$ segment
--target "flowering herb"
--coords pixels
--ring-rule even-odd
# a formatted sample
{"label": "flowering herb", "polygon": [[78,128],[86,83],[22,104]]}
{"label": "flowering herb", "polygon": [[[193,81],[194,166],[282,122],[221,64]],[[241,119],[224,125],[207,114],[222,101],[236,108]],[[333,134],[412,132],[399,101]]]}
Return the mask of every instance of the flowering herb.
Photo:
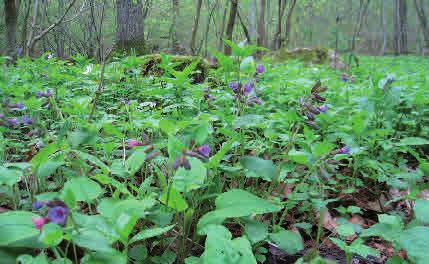
{"label": "flowering herb", "polygon": [[69,210],[67,207],[63,206],[54,206],[48,210],[47,217],[48,218],[50,222],[60,225],[64,225],[66,224],[69,211]]}
{"label": "flowering herb", "polygon": [[41,230],[41,228],[42,228],[44,224],[48,223],[49,220],[45,217],[36,218],[34,217],[33,216],[32,221],[34,225],[37,230]]}
{"label": "flowering herb", "polygon": [[261,64],[260,64],[256,66],[256,72],[257,74],[261,74],[265,72],[265,66]]}

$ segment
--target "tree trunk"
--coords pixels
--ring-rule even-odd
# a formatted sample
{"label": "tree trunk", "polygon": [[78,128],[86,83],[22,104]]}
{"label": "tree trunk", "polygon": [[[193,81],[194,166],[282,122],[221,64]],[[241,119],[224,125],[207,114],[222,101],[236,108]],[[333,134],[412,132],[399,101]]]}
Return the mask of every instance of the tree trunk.
{"label": "tree trunk", "polygon": [[190,49],[192,54],[195,55],[196,53],[195,46],[196,38],[198,30],[199,23],[201,11],[202,4],[202,0],[197,0],[197,4],[196,13],[194,20],[194,24],[192,29],[192,33],[190,45]]}
{"label": "tree trunk", "polygon": [[117,16],[116,39],[118,48],[128,52],[134,50],[138,54],[144,54],[146,49],[145,47],[144,26],[143,8],[141,0],[117,0],[116,3],[117,12]]}
{"label": "tree trunk", "polygon": [[[227,39],[232,41],[233,39],[233,32],[238,9],[238,0],[231,0],[231,7],[228,22],[226,30],[226,37]],[[224,48],[224,53],[227,55],[231,55],[231,48],[227,45],[225,43]]]}
{"label": "tree trunk", "polygon": [[402,54],[407,53],[407,9],[406,0],[395,0],[394,17],[394,46],[395,54],[398,55]]}
{"label": "tree trunk", "polygon": [[17,46],[16,39],[17,26],[18,18],[18,8],[17,4],[15,0],[4,0],[5,16],[5,20],[7,35],[7,44],[8,54],[15,58],[16,55]]}
{"label": "tree trunk", "polygon": [[276,49],[277,49],[281,48],[282,42],[282,22],[285,11],[286,4],[286,0],[278,0],[278,13],[277,30],[274,36],[273,44],[273,48]]}
{"label": "tree trunk", "polygon": [[227,13],[228,9],[228,5],[225,5],[224,8],[223,16],[222,17],[222,21],[220,29],[218,36],[218,40],[217,49],[219,51],[221,51],[224,45],[223,44],[223,40],[222,40],[224,36],[226,21]]}
{"label": "tree trunk", "polygon": [[383,38],[381,47],[380,52],[380,54],[381,56],[385,54],[386,49],[387,45],[387,29],[386,12],[387,8],[386,7],[386,0],[381,0],[381,10],[380,12],[381,16],[382,34],[382,38]]}
{"label": "tree trunk", "polygon": [[172,8],[173,12],[172,17],[172,23],[170,32],[171,36],[172,44],[172,49],[174,53],[178,53],[180,50],[180,43],[178,35],[178,30],[177,32],[178,26],[178,19],[180,15],[180,11],[179,0],[172,0]]}
{"label": "tree trunk", "polygon": [[286,19],[285,34],[285,45],[286,47],[289,43],[290,39],[290,34],[292,23],[292,17],[294,9],[296,5],[297,0],[291,0],[288,12]]}
{"label": "tree trunk", "polygon": [[[258,33],[257,40],[257,45],[261,47],[265,47],[265,37],[266,33],[265,26],[265,15],[266,1],[264,0],[260,0],[259,18],[258,21],[257,29]],[[260,53],[257,55],[261,55]]]}
{"label": "tree trunk", "polygon": [[248,44],[251,44],[252,42],[251,35],[250,37],[249,30],[247,28],[245,23],[241,15],[240,16],[240,11],[237,11],[237,14],[241,25],[244,33],[246,37]]}
{"label": "tree trunk", "polygon": [[249,31],[250,37],[252,40],[252,42],[256,42],[257,36],[257,0],[251,0],[251,2],[249,6]]}
{"label": "tree trunk", "polygon": [[358,17],[357,22],[354,26],[352,38],[350,48],[350,54],[352,55],[354,52],[356,48],[356,40],[360,33],[364,20],[365,17],[367,13],[370,0],[361,0],[360,3],[359,13]]}
{"label": "tree trunk", "polygon": [[429,26],[423,3],[423,0],[414,0],[414,4],[417,14],[423,34],[425,46],[425,50],[426,48],[429,52]]}
{"label": "tree trunk", "polygon": [[[57,56],[60,58],[64,58],[65,56],[64,52],[65,44],[64,36],[62,33],[62,32],[64,29],[60,24],[57,29],[57,34],[58,32],[56,39],[57,37]],[[59,0],[58,3],[58,13],[60,14],[64,12],[64,0]]]}

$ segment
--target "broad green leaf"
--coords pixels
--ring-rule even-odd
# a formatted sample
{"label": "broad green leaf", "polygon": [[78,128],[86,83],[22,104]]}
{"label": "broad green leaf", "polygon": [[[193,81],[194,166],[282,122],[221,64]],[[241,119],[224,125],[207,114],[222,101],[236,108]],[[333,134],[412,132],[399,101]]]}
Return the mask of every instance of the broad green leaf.
{"label": "broad green leaf", "polygon": [[0,213],[0,247],[5,247],[13,243],[15,246],[19,246],[19,242],[36,236],[39,234],[39,230],[37,230],[32,222],[32,218],[39,218],[39,216],[30,212],[20,211],[9,211],[11,212]]}
{"label": "broad green leaf", "polygon": [[144,260],[148,257],[148,251],[145,245],[141,244],[135,246],[130,249],[128,254],[131,259],[142,262]]}
{"label": "broad green leaf", "polygon": [[332,151],[335,147],[335,145],[329,142],[323,141],[325,142],[318,142],[312,145],[312,151],[313,155],[317,158],[327,154]]}
{"label": "broad green leaf", "polygon": [[47,161],[48,161],[49,157],[53,154],[59,150],[58,145],[55,143],[53,143],[43,148],[34,156],[30,162],[35,169],[37,169],[40,165],[41,164]]}
{"label": "broad green leaf", "polygon": [[180,192],[175,189],[171,187],[166,187],[163,193],[160,198],[160,201],[167,206],[179,212],[181,212],[187,209],[188,205],[186,201],[180,193]]}
{"label": "broad green leaf", "polygon": [[207,264],[229,263],[240,264],[249,264],[253,263],[256,264],[256,260],[252,252],[251,245],[249,241],[245,238],[241,237],[231,240],[232,236],[230,232],[225,227],[216,225],[212,225],[208,227],[207,237],[205,243],[205,250],[201,257],[202,263]]}
{"label": "broad green leaf", "polygon": [[133,236],[129,242],[129,243],[133,243],[138,241],[143,240],[154,237],[159,236],[171,230],[175,225],[170,225],[170,226],[159,228],[155,228],[143,230],[134,236]]}
{"label": "broad green leaf", "polygon": [[59,225],[51,223],[50,223],[43,225],[40,237],[39,240],[49,247],[53,247],[58,245],[63,239],[63,233],[62,229]]}
{"label": "broad green leaf", "polygon": [[65,184],[63,190],[63,196],[68,190],[72,192],[76,201],[80,201],[91,202],[95,199],[102,194],[102,189],[98,183],[86,177],[78,177],[68,180]]}
{"label": "broad green leaf", "polygon": [[3,185],[12,186],[15,184],[19,181],[21,176],[23,175],[21,171],[0,166],[0,185],[5,184]]}
{"label": "broad green leaf", "polygon": [[304,248],[301,236],[297,233],[291,231],[285,230],[281,230],[278,232],[274,233],[270,233],[269,236],[270,240],[274,243],[281,249],[285,251],[289,254],[291,255],[295,254]]}
{"label": "broad green leaf", "polygon": [[48,160],[48,161],[41,163],[37,171],[37,176],[40,178],[44,178],[50,176],[60,167],[66,163],[64,161]]}
{"label": "broad green leaf", "polygon": [[93,252],[86,255],[82,258],[81,263],[82,264],[127,264],[127,256],[118,251],[115,250],[107,252],[103,251],[99,252]]}
{"label": "broad green leaf", "polygon": [[188,158],[189,163],[190,161],[191,169],[187,170],[181,166],[175,173],[173,179],[173,186],[177,191],[184,192],[188,192],[200,188],[204,183],[206,179],[207,174],[207,170],[203,163],[199,159],[195,158]]}
{"label": "broad green leaf", "polygon": [[203,123],[196,127],[193,132],[193,139],[194,139],[196,144],[198,145],[202,145],[206,140],[209,134],[209,126],[208,122],[203,122]]}
{"label": "broad green leaf", "polygon": [[423,138],[413,137],[402,138],[404,139],[400,140],[401,141],[395,144],[398,146],[410,146],[423,145],[427,145],[429,144],[429,140]]}
{"label": "broad green leaf", "polygon": [[102,233],[98,231],[93,228],[84,228],[79,230],[79,232],[73,230],[72,236],[73,242],[77,244],[78,246],[99,252],[107,253],[111,253],[116,251],[110,246],[114,241],[110,239]]}
{"label": "broad green leaf", "polygon": [[429,258],[429,250],[428,252],[429,244],[429,227],[419,226],[418,227],[414,227],[403,232],[401,234],[399,238],[399,242],[402,248],[406,250],[408,257],[414,261],[419,264],[425,264]]}
{"label": "broad green leaf", "polygon": [[245,234],[252,243],[253,244],[265,240],[268,235],[268,227],[266,224],[255,220],[250,219],[246,221],[244,229]]}
{"label": "broad green leaf", "polygon": [[261,214],[280,211],[281,207],[272,203],[271,202],[260,198],[246,191],[239,189],[233,189],[218,196],[215,202],[216,206],[216,210],[206,214],[199,220],[197,228],[198,228],[198,233],[203,234],[205,233],[205,227],[211,224],[221,224],[226,218],[241,217],[248,216],[254,214]]}
{"label": "broad green leaf", "polygon": [[86,160],[96,165],[101,169],[102,169],[103,173],[108,174],[110,171],[109,167],[96,157],[92,155],[81,151],[75,150],[74,151],[81,159]]}
{"label": "broad green leaf", "polygon": [[414,210],[415,216],[417,220],[424,224],[429,224],[429,202],[428,200],[418,199],[415,203]]}
{"label": "broad green leaf", "polygon": [[276,166],[274,164],[271,160],[265,160],[257,157],[251,156],[247,156],[240,159],[240,162],[244,168],[246,168],[251,173],[247,173],[246,176],[251,177],[257,178],[261,178],[265,180],[270,181],[274,180],[278,175]]}
{"label": "broad green leaf", "polygon": [[294,149],[293,149],[288,153],[288,157],[290,160],[303,165],[308,165],[309,161],[309,156],[311,156],[307,153],[302,151],[298,151]]}
{"label": "broad green leaf", "polygon": [[124,200],[117,200],[113,198],[108,198],[102,199],[97,207],[97,211],[105,217],[109,219],[114,220],[118,218],[122,214],[127,214],[131,216],[143,217],[147,214],[147,210],[151,208],[155,205],[155,199],[147,197],[141,200],[132,199]]}
{"label": "broad green leaf", "polygon": [[145,161],[146,156],[145,149],[144,147],[136,147],[135,150],[127,160],[126,159],[125,166],[129,172],[130,177],[131,176],[134,176],[137,171],[142,167]]}

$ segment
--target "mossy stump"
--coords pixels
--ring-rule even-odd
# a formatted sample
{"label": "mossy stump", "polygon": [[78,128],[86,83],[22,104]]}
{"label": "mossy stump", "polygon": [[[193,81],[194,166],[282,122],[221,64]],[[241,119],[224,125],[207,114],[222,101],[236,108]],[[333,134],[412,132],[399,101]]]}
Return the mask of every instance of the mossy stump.
{"label": "mossy stump", "polygon": [[271,52],[269,56],[276,62],[283,62],[289,60],[300,60],[306,63],[319,64],[323,64],[329,62],[329,49],[321,47],[314,48],[298,48],[290,50],[284,48]]}
{"label": "mossy stump", "polygon": [[[204,82],[207,78],[210,67],[209,63],[204,59],[200,57],[196,56],[190,56],[174,55],[176,56],[171,56],[169,61],[175,65],[173,70],[181,71],[194,62],[198,60],[199,61],[194,72],[189,76],[193,79],[192,83],[195,84]],[[160,54],[152,54],[143,56],[142,73],[143,76],[155,76],[159,77],[163,75],[164,71],[159,65],[162,60]]]}

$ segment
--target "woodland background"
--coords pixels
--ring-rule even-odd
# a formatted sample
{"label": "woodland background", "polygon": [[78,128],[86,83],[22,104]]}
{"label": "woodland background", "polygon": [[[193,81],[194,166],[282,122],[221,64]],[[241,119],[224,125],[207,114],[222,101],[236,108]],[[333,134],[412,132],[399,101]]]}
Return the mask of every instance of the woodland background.
{"label": "woodland background", "polygon": [[49,0],[5,0],[0,2],[0,30],[0,54],[36,56],[48,51],[63,59],[79,53],[93,58],[99,56],[101,50],[111,46],[134,52],[138,54],[164,52],[186,54],[197,54],[207,56],[211,50],[227,50],[222,41],[223,36],[238,42],[245,41],[272,49],[321,46],[332,48],[337,47],[339,51],[357,51],[361,53],[377,55],[389,54],[426,53],[429,46],[429,25],[426,17],[429,12],[429,1],[424,0],[239,0]]}

